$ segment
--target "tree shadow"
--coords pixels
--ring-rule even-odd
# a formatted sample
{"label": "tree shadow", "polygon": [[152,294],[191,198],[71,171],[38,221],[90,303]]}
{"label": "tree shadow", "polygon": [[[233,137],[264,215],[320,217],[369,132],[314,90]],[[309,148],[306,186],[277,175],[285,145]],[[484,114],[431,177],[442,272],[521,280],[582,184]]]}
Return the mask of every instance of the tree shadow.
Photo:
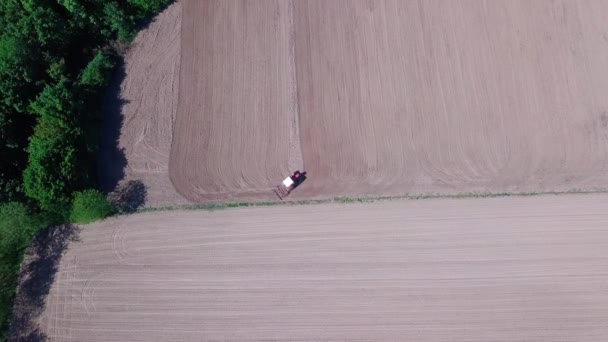
{"label": "tree shadow", "polygon": [[124,105],[128,103],[125,99],[121,97],[121,86],[126,76],[124,60],[120,58],[116,61],[116,66],[107,90],[103,97],[102,118],[97,166],[98,180],[99,186],[101,190],[108,193],[113,191],[124,177],[127,164],[127,159],[124,151],[120,146],[120,136],[124,121],[123,110]]}
{"label": "tree shadow", "polygon": [[120,212],[126,213],[130,213],[134,212],[145,204],[147,197],[147,191],[144,183],[140,180],[130,180],[125,183],[119,185],[113,192],[108,195],[109,199],[114,206],[118,208]]}
{"label": "tree shadow", "polygon": [[79,227],[69,224],[64,224],[50,227],[38,234],[27,249],[21,271],[19,284],[14,304],[10,337],[10,341],[47,341],[47,336],[38,328],[38,319],[44,310],[46,298],[55,279],[55,275],[58,270],[62,256],[71,241],[77,241],[79,236]]}

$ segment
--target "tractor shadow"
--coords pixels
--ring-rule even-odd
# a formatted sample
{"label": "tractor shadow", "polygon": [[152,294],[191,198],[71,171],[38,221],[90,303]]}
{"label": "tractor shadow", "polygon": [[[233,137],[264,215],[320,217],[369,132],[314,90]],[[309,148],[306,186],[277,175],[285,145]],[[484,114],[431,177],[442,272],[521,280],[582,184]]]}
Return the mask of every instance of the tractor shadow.
{"label": "tractor shadow", "polygon": [[62,256],[71,241],[79,241],[79,227],[69,224],[48,227],[36,236],[27,250],[21,270],[19,283],[15,300],[11,324],[10,341],[47,341],[49,337],[38,327],[38,319],[45,309],[46,298],[55,280],[55,276],[58,270]]}

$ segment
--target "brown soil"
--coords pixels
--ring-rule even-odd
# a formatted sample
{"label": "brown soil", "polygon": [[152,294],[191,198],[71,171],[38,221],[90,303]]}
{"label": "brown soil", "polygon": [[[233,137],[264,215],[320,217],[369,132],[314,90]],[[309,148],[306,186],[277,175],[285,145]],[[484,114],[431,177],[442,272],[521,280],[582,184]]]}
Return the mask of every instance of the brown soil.
{"label": "brown soil", "polygon": [[292,195],[295,199],[350,194],[393,194],[428,192],[451,193],[475,191],[507,192],[603,188],[608,184],[608,83],[608,22],[601,13],[608,13],[608,2],[599,0],[571,1],[408,1],[318,0],[250,2],[244,1],[183,1],[180,96],[170,163],[170,176],[178,191],[191,200],[200,202],[214,199],[267,198],[270,188],[303,162],[309,174],[308,181]]}
{"label": "brown soil", "polygon": [[121,130],[116,141],[102,141],[101,166],[101,182],[106,191],[119,191],[131,182],[142,182],[146,192],[144,205],[153,207],[189,203],[186,199],[176,192],[170,181],[168,168],[174,121],[177,108],[180,55],[181,2],[177,2],[154,19],[147,28],[141,31],[130,46],[125,58],[124,65],[115,77],[117,84],[115,97],[107,107],[105,118],[110,120],[106,124],[105,140],[112,140],[116,130]]}
{"label": "brown soil", "polygon": [[401,1],[312,0],[295,2],[297,69],[303,155],[311,179],[300,195],[422,192],[521,191],[564,190],[570,188],[605,187],[608,183],[608,73],[608,22],[602,14],[608,13],[608,2],[601,1]]}
{"label": "brown soil", "polygon": [[288,1],[183,1],[182,48],[179,102],[170,162],[170,176],[177,190],[187,198],[195,201],[216,200],[270,196],[272,187],[284,177],[289,167],[297,167],[301,162],[297,132],[294,128],[296,113],[295,73],[293,52],[294,48],[292,3]]}
{"label": "brown soil", "polygon": [[40,334],[54,341],[463,341],[548,341],[602,341],[608,334],[608,280],[606,256],[608,245],[608,195],[565,195],[544,197],[381,202],[372,204],[289,206],[216,211],[179,211],[133,215],[83,227],[79,242],[72,242],[62,259],[40,320]]}

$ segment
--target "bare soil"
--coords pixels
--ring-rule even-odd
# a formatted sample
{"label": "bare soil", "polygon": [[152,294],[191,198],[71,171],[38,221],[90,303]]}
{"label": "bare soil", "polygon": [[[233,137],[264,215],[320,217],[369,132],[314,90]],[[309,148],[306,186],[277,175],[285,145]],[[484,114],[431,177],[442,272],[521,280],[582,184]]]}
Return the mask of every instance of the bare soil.
{"label": "bare soil", "polygon": [[169,166],[171,179],[177,190],[187,198],[194,201],[223,200],[238,198],[273,198],[271,190],[285,175],[290,167],[302,167],[295,123],[296,99],[292,1],[183,1],[182,47],[178,110]]}
{"label": "bare soil", "polygon": [[154,207],[190,203],[175,190],[169,178],[169,154],[173,137],[174,122],[177,109],[180,55],[180,34],[182,13],[181,2],[176,2],[159,15],[143,30],[136,37],[126,53],[123,64],[119,69],[115,77],[115,84],[107,100],[100,158],[100,179],[104,190],[117,193],[112,195],[121,196],[121,192],[133,182],[143,184],[145,194],[141,201],[143,206]]}
{"label": "bare soil", "polygon": [[248,2],[182,0],[171,6],[137,37],[127,56],[120,89],[118,157],[103,157],[101,174],[117,180],[109,183],[110,191],[131,181],[142,181],[147,191],[146,207],[196,202],[274,199],[271,189],[296,168],[308,170],[308,180],[290,198],[323,198],[341,195],[391,195],[409,193],[520,192],[604,189],[608,183],[608,77],[608,21],[604,19],[608,4],[600,0],[566,1],[495,1],[490,4],[476,1],[318,0]]}
{"label": "bare soil", "polygon": [[[117,168],[117,185],[141,191],[140,180],[145,186],[147,206],[197,202],[273,198],[270,189],[292,170],[306,168],[309,178],[290,198],[418,192],[533,191],[604,188],[608,182],[608,20],[608,2],[600,0],[411,1],[315,0],[213,1],[185,0],[175,3],[138,36],[128,54],[120,87],[120,133],[116,146],[123,159],[108,154],[105,165]],[[66,252],[51,253],[50,264],[58,273],[44,276],[42,290],[29,305],[42,305],[33,326],[29,318],[21,325],[52,341],[378,341],[602,341],[608,334],[608,279],[605,252],[608,247],[608,195],[524,197],[520,198],[407,201],[344,205],[292,206],[218,211],[179,211],[123,216],[85,227]]]}
{"label": "bare soil", "polygon": [[53,341],[477,341],[581,341],[598,342],[608,337],[608,280],[606,254],[608,247],[608,195],[564,195],[535,197],[384,202],[363,204],[265,207],[217,211],[173,211],[125,216],[82,227],[79,242],[72,242],[63,256],[39,321],[39,334]]}
{"label": "bare soil", "polygon": [[608,2],[599,0],[569,1],[401,1],[311,0],[294,2],[298,88],[303,156],[309,175],[309,183],[302,187],[301,195],[426,192],[452,193],[473,191],[510,192],[605,187],[608,183],[608,63],[608,22],[602,14],[608,13]]}
{"label": "bare soil", "polygon": [[605,188],[608,183],[608,23],[602,13],[608,13],[608,2],[600,0],[566,1],[409,1],[317,0],[252,2],[242,1],[184,1],[179,99],[169,175],[179,192],[192,201],[201,202],[217,199],[267,199],[269,192],[285,175],[304,164],[309,180],[293,194],[293,198],[327,197],[339,195],[426,193],[553,191]]}

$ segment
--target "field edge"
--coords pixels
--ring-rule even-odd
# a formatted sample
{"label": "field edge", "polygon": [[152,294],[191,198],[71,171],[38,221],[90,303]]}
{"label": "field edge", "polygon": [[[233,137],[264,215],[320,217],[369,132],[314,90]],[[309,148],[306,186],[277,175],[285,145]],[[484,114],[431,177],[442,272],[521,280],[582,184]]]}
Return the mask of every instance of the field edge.
{"label": "field edge", "polygon": [[275,201],[248,201],[238,202],[234,201],[199,204],[190,204],[155,207],[147,207],[141,208],[132,213],[116,215],[115,217],[133,214],[155,212],[187,210],[205,210],[210,211],[234,208],[255,207],[279,206],[317,205],[321,204],[340,203],[344,204],[355,203],[368,203],[385,201],[408,200],[455,199],[490,198],[513,197],[530,197],[572,195],[608,194],[608,188],[597,188],[593,189],[573,189],[562,191],[522,192],[464,192],[451,194],[439,193],[411,193],[391,196],[383,195],[345,196],[340,196],[328,198]]}

